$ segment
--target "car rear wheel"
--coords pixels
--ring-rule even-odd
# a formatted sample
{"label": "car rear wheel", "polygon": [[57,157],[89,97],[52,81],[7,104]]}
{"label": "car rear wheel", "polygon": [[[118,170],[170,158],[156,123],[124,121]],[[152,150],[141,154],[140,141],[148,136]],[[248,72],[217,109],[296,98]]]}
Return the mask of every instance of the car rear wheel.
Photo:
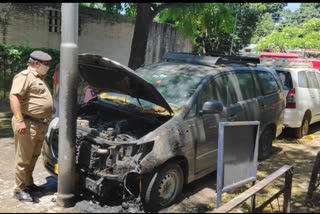
{"label": "car rear wheel", "polygon": [[184,181],[183,172],[181,168],[178,164],[174,163],[169,163],[160,168],[153,173],[150,177],[150,181],[146,183],[143,189],[144,201],[147,209],[156,210],[167,207],[172,204],[180,193],[181,193]]}
{"label": "car rear wheel", "polygon": [[300,128],[295,129],[295,136],[298,138],[302,138],[303,136],[308,134],[309,128],[309,121],[306,116],[305,118],[304,116],[303,122],[302,120],[302,124]]}
{"label": "car rear wheel", "polygon": [[272,128],[270,127],[269,127],[265,129],[261,135],[259,141],[259,150],[258,159],[260,160],[264,160],[268,158],[270,156],[272,147],[272,143],[274,139],[274,133]]}

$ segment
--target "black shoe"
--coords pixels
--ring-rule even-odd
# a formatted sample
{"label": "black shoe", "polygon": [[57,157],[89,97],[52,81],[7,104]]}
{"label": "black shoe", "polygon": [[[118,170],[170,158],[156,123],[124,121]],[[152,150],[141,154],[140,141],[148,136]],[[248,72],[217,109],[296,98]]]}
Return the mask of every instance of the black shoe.
{"label": "black shoe", "polygon": [[33,200],[33,199],[29,193],[24,191],[20,191],[22,192],[16,192],[14,193],[14,197],[19,200],[22,201],[32,202]]}
{"label": "black shoe", "polygon": [[27,186],[25,190],[28,192],[35,192],[43,190],[43,188],[34,184],[30,185],[32,186]]}

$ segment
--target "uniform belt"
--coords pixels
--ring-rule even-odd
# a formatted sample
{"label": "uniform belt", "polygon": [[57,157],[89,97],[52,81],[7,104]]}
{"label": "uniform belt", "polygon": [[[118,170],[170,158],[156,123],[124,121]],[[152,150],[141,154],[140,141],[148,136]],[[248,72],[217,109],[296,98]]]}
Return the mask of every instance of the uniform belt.
{"label": "uniform belt", "polygon": [[47,123],[50,121],[46,119],[43,119],[32,117],[28,115],[24,115],[25,120],[26,119],[30,119],[29,120],[37,122]]}

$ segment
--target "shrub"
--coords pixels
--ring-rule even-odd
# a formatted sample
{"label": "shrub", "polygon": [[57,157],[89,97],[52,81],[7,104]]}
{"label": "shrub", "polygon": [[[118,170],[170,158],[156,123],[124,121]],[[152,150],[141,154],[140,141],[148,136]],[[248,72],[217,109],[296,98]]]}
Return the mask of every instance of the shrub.
{"label": "shrub", "polygon": [[36,50],[40,50],[45,52],[49,54],[52,58],[49,65],[50,69],[46,75],[45,80],[52,89],[53,83],[53,77],[55,65],[60,62],[60,51],[55,49],[47,48],[33,48],[21,46],[17,46],[0,43],[0,91],[1,93],[0,97],[6,98],[11,88],[12,80],[15,75],[21,71],[27,68],[27,63],[30,56],[30,53]]}

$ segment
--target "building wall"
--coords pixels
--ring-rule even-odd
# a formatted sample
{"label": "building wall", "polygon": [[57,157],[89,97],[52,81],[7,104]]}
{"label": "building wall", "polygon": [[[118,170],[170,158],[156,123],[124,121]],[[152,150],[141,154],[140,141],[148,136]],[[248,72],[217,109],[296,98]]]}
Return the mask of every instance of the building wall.
{"label": "building wall", "polygon": [[[8,44],[21,45],[27,46],[35,48],[40,47],[46,47],[56,49],[60,49],[61,36],[61,32],[49,32],[49,11],[61,11],[61,4],[57,3],[0,3],[0,41]],[[103,18],[103,11],[85,7],[79,7],[80,27],[81,31],[79,37],[79,53],[91,53],[98,54],[119,62],[124,65],[128,64],[134,27],[134,20],[125,17],[121,17],[115,22],[108,21]],[[192,52],[192,44],[190,40],[182,38],[181,32],[168,24],[162,24],[154,22],[150,31],[147,46],[146,60],[144,64],[148,64],[159,61],[166,51],[187,52]]]}

